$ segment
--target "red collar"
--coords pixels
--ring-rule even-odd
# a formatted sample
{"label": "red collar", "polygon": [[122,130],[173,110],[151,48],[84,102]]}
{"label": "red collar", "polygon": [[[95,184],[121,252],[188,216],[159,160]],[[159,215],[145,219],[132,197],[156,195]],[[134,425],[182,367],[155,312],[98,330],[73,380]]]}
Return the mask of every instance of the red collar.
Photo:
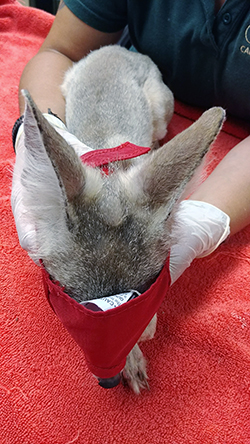
{"label": "red collar", "polygon": [[151,148],[147,147],[141,147],[133,144],[129,142],[125,142],[125,143],[117,147],[90,151],[84,154],[80,157],[83,163],[85,163],[90,166],[95,167],[105,167],[109,164],[116,161],[126,160],[134,158],[140,156],[149,152]]}
{"label": "red collar", "polygon": [[[90,371],[99,378],[112,378],[124,368],[127,356],[137,342],[150,321],[159,308],[168,291],[171,281],[169,269],[169,258],[156,280],[146,292],[120,306],[107,311],[94,312],[81,305],[65,293],[58,282],[52,281],[46,270],[42,269],[44,284],[47,297],[54,311],[65,327],[84,352],[87,364]],[[92,166],[100,166],[115,161],[131,158],[148,152],[150,148],[138,147],[127,142],[119,147],[111,149],[92,151],[81,156],[82,160]]]}

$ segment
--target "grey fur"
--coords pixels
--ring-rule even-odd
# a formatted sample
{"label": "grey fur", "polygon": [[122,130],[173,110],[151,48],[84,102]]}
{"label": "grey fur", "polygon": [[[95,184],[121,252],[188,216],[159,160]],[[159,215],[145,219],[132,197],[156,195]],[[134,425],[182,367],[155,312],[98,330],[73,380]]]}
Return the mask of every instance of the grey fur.
{"label": "grey fur", "polygon": [[107,46],[91,53],[67,71],[62,87],[66,100],[66,124],[70,132],[74,134],[83,142],[94,149],[115,147],[129,140],[130,142],[141,146],[151,146],[166,135],[167,125],[172,118],[174,101],[172,93],[167,86],[163,83],[161,74],[157,67],[148,56],[129,51],[119,46]]}
{"label": "grey fur", "polygon": [[[224,111],[220,108],[213,108],[206,112],[192,126],[159,149],[152,151],[126,170],[118,168],[109,176],[104,176],[98,169],[84,166],[73,149],[50,125],[42,115],[26,91],[26,106],[24,122],[25,140],[27,154],[22,179],[24,187],[24,202],[36,224],[38,248],[37,255],[33,256],[34,260],[41,259],[49,273],[65,287],[68,294],[79,302],[114,294],[133,288],[143,292],[146,286],[160,271],[166,259],[173,241],[171,234],[176,204],[184,188],[193,175],[219,131],[224,119]],[[103,147],[98,134],[99,121],[94,119],[89,138],[84,138],[86,126],[81,127],[81,116],[89,110],[86,101],[81,101],[77,92],[78,98],[70,112],[71,105],[67,104],[67,118],[73,126],[74,116],[77,122],[75,134],[93,147],[92,138],[97,134],[97,145]],[[139,393],[141,387],[146,385],[145,361],[137,345],[132,351],[124,372],[135,392]],[[122,104],[123,96],[119,98],[117,89],[117,99],[126,117],[119,131],[119,121],[116,122],[116,132],[119,136],[114,143],[120,143],[120,134],[124,135],[131,113],[135,113],[133,118],[137,123],[139,133],[141,122],[149,120],[150,134],[157,134],[152,129],[155,125],[150,118],[148,108],[145,113],[138,102],[136,111],[129,108],[129,101]],[[150,79],[145,72],[150,63],[137,53],[137,63],[134,70],[147,80],[136,88],[141,89]],[[74,88],[83,88],[85,95],[87,86],[78,85],[78,73],[75,82],[73,69],[71,73],[70,95],[74,97]],[[99,106],[100,121],[105,122],[106,114],[106,107]],[[144,337],[152,337],[155,329],[155,320]],[[105,136],[102,144],[109,146],[114,134]],[[92,105],[91,117],[93,115],[94,98],[87,94]],[[128,130],[124,140],[131,140],[129,131],[131,127],[128,123]],[[134,142],[140,144],[144,143],[140,136]],[[114,86],[118,80],[114,70]],[[93,124],[97,131],[92,133]]]}

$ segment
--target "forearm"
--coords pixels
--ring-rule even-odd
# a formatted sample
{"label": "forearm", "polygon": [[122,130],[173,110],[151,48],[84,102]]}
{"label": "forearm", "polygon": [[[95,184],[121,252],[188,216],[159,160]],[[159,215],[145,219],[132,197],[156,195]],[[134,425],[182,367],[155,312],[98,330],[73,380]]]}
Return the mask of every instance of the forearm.
{"label": "forearm", "polygon": [[190,199],[209,203],[217,207],[230,216],[230,233],[231,235],[239,231],[245,227],[250,223],[250,137],[247,137],[230,151],[218,165],[208,178],[199,187],[192,195]]}
{"label": "forearm", "polygon": [[19,92],[19,100],[20,114],[23,114],[24,110],[24,99],[21,93],[21,89],[28,89],[28,90],[42,112],[48,112],[48,108],[52,108],[53,113],[57,114],[64,122],[65,116],[65,102],[60,89],[66,70],[72,65],[72,61],[67,57],[56,51],[48,49],[40,52],[27,64],[24,70],[20,81]]}
{"label": "forearm", "polygon": [[[105,45],[113,44],[117,42],[122,32],[112,33],[104,33],[92,28],[80,20],[61,2],[59,9],[54,21],[51,29],[38,54],[33,57],[26,66],[22,75],[20,83],[20,89],[27,89],[42,112],[47,112],[49,108],[64,121],[65,111],[65,103],[60,88],[66,70],[75,62],[79,60],[93,50]],[[20,105],[20,113],[23,114],[24,108],[24,101],[22,95],[19,95]]]}
{"label": "forearm", "polygon": [[233,148],[219,164],[208,178],[197,189],[191,196],[189,200],[183,201],[180,205],[175,217],[176,244],[171,248],[170,259],[170,268],[172,284],[177,279],[196,257],[201,257],[211,253],[229,234],[234,234],[242,229],[250,223],[250,137],[248,137]]}

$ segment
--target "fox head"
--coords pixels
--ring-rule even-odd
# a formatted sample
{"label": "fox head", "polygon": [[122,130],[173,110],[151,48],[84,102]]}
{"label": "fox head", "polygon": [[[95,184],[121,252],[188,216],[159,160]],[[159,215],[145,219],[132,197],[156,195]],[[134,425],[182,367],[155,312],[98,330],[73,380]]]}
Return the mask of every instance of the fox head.
{"label": "fox head", "polygon": [[218,133],[224,120],[224,110],[218,107],[212,108],[203,114],[194,124],[157,150],[151,151],[138,162],[127,169],[116,168],[109,176],[103,175],[99,168],[94,168],[83,164],[73,149],[46,120],[33,101],[28,92],[24,92],[26,103],[24,122],[25,144],[27,150],[22,177],[24,204],[36,226],[37,238],[37,252],[34,259],[41,259],[49,274],[62,285],[67,293],[79,302],[127,291],[132,288],[143,293],[158,274],[167,258],[173,240],[171,235],[177,203],[186,185],[191,179]]}

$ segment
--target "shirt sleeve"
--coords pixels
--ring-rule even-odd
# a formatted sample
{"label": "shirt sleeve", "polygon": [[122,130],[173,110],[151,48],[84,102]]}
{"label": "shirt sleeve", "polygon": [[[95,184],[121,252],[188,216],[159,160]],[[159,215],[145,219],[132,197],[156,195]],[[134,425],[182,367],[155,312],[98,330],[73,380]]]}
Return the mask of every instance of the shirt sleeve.
{"label": "shirt sleeve", "polygon": [[111,33],[121,31],[127,24],[127,1],[125,0],[65,0],[65,4],[71,11],[71,12],[88,25],[102,32],[107,32]]}

